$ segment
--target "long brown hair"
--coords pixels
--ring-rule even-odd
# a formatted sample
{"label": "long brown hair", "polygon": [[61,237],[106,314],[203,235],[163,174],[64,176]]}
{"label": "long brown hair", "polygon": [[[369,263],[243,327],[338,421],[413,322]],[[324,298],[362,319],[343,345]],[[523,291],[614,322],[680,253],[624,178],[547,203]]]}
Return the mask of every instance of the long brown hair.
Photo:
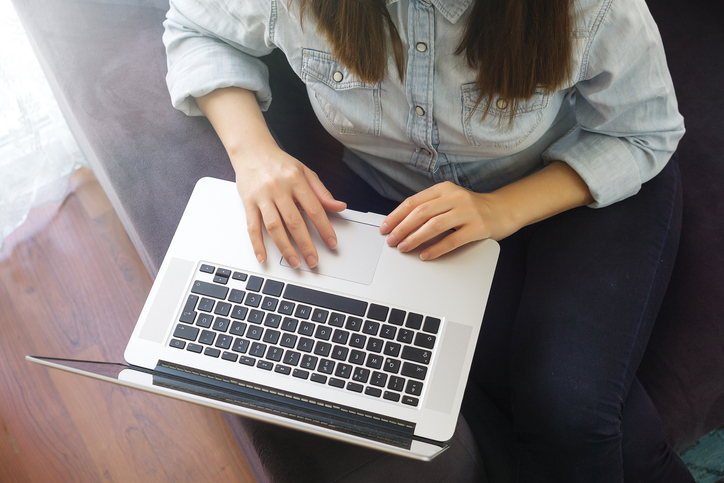
{"label": "long brown hair", "polygon": [[[485,99],[483,115],[487,115],[495,95],[509,100],[512,121],[519,101],[531,98],[539,88],[551,92],[562,86],[571,74],[571,52],[572,0],[475,0],[473,7],[455,54],[464,56],[470,67],[477,70],[476,86],[480,92],[477,103]],[[362,79],[369,82],[378,82],[387,75],[388,41],[391,46],[400,79],[404,76],[404,55],[399,35],[387,9],[386,0],[300,0],[302,17],[307,9],[317,21],[319,31],[327,37],[338,60]]]}

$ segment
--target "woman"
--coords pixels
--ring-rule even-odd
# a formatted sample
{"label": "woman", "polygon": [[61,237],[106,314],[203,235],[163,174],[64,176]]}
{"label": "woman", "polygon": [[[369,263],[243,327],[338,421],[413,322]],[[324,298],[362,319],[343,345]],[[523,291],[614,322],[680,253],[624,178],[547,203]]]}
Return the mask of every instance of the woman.
{"label": "woman", "polygon": [[[337,242],[324,210],[341,211],[346,204],[334,199],[314,173],[277,147],[260,113],[272,101],[264,66],[257,58],[279,47],[307,86],[314,110],[325,128],[346,146],[344,161],[381,193],[401,203],[380,226],[390,245],[406,252],[448,230],[455,230],[421,253],[421,260],[432,260],[473,240],[492,238],[501,241],[501,255],[471,377],[514,422],[517,481],[693,481],[681,461],[666,443],[656,412],[635,375],[668,280],[678,238],[680,191],[677,168],[669,160],[684,132],[656,26],[642,0],[475,1],[469,0],[270,0],[257,2],[173,0],[165,26],[169,68],[168,85],[175,106],[190,115],[206,114],[221,138],[237,174],[237,184],[246,212],[250,239],[260,264],[267,260],[260,229],[264,225],[290,266],[315,266],[319,260],[297,205],[304,209],[329,248]],[[296,253],[287,231],[300,249]]]}

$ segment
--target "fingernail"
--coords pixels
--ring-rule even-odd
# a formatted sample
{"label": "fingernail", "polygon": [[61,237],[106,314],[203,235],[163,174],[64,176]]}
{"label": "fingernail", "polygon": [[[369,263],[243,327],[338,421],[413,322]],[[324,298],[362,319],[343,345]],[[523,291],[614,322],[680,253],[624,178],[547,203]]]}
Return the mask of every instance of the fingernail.
{"label": "fingernail", "polygon": [[293,256],[288,259],[288,263],[294,268],[298,268],[300,264],[300,260],[295,256]]}
{"label": "fingernail", "polygon": [[306,262],[309,267],[312,268],[316,265],[317,261],[315,257],[311,255],[307,257]]}
{"label": "fingernail", "polygon": [[397,243],[397,241],[394,235],[392,234],[390,234],[387,238],[387,240],[386,241],[389,246],[395,246]]}
{"label": "fingernail", "polygon": [[333,237],[330,237],[327,241],[327,246],[330,248],[335,248],[337,244],[337,240]]}
{"label": "fingernail", "polygon": [[420,256],[421,260],[426,260],[430,258],[430,256],[429,252],[423,252]]}
{"label": "fingernail", "polygon": [[385,234],[388,232],[389,228],[387,224],[388,223],[382,223],[382,224],[380,227],[380,233],[384,235]]}
{"label": "fingernail", "polygon": [[259,263],[262,264],[264,260],[262,255],[261,254],[257,254],[256,257]]}
{"label": "fingernail", "polygon": [[408,246],[406,242],[403,241],[403,242],[398,245],[398,249],[403,252],[405,252],[408,250]]}

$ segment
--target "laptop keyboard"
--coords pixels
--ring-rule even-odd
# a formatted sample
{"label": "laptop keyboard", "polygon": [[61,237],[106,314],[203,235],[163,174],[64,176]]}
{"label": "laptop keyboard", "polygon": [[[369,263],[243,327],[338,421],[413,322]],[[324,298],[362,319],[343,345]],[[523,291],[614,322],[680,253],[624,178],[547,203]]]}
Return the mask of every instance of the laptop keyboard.
{"label": "laptop keyboard", "polygon": [[338,388],[415,407],[419,405],[441,323],[441,318],[311,289],[300,286],[201,263],[199,271],[205,275],[196,279],[192,285],[170,343],[171,347],[226,361]]}

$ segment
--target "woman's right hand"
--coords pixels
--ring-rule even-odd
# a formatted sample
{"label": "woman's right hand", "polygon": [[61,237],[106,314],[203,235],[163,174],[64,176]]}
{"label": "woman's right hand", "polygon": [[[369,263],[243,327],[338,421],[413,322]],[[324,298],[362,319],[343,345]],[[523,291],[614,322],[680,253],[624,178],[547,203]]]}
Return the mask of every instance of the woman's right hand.
{"label": "woman's right hand", "polygon": [[[246,153],[242,156],[235,156],[232,160],[236,173],[236,184],[245,208],[248,233],[257,259],[263,264],[267,257],[262,234],[262,223],[289,265],[298,268],[302,259],[311,268],[318,264],[318,255],[311,237],[300,211],[305,211],[321,238],[329,248],[335,248],[337,243],[336,235],[324,210],[338,212],[347,208],[345,203],[334,199],[315,173],[299,161],[276,146],[267,146],[263,149]],[[301,259],[287,234],[290,233],[301,253]]]}

